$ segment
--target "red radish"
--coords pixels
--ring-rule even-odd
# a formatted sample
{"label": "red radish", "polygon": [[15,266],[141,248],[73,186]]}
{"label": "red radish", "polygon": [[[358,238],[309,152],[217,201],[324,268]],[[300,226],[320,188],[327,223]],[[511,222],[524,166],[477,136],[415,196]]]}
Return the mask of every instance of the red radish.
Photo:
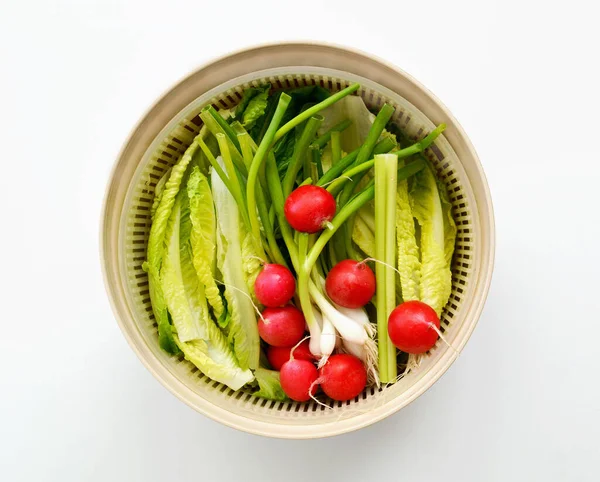
{"label": "red radish", "polygon": [[364,390],[367,380],[367,372],[361,360],[354,356],[347,354],[338,354],[330,357],[326,364],[319,371],[319,381],[325,394],[334,400],[341,401],[351,400],[357,396]]}
{"label": "red radish", "polygon": [[440,327],[440,321],[435,311],[428,305],[422,302],[414,300],[405,302],[396,307],[391,313],[388,320],[388,333],[393,344],[399,349],[407,353],[416,354],[425,353],[433,347],[438,338],[438,331]]}
{"label": "red radish", "polygon": [[368,303],[375,293],[376,287],[376,278],[369,266],[363,262],[359,262],[350,259],[346,259],[336,264],[329,272],[326,279],[326,291],[331,300],[341,306],[354,309],[362,307]]}
{"label": "red radish", "polygon": [[309,361],[293,358],[285,363],[281,368],[280,373],[280,380],[282,388],[288,397],[299,402],[303,402],[310,399],[310,395],[315,395],[319,384],[314,383],[317,379],[318,373],[316,367]]}
{"label": "red radish", "polygon": [[[279,371],[283,365],[285,363],[291,359],[290,354],[293,347],[279,347],[269,346],[267,349],[267,357],[273,369]],[[309,349],[309,341],[305,340],[294,349],[293,355],[295,359],[310,361],[314,360],[314,357]]]}
{"label": "red radish", "polygon": [[298,187],[287,198],[284,205],[284,213],[286,218],[289,223],[295,230],[306,233],[315,233],[324,228],[326,224],[332,220],[335,214],[336,208],[336,203],[334,197],[325,189],[321,187],[312,185],[306,185]]}
{"label": "red radish", "polygon": [[277,264],[271,264],[267,263],[256,279],[254,287],[255,293],[257,298],[260,303],[268,307],[274,307],[286,305],[290,301],[294,294],[296,287],[295,279],[289,269],[284,266]]}
{"label": "red radish", "polygon": [[305,323],[305,319],[301,311],[289,304],[285,306],[274,308],[266,308],[262,313],[262,317],[258,322],[258,329],[260,337],[268,344],[277,347],[292,347],[300,341],[304,335]]}

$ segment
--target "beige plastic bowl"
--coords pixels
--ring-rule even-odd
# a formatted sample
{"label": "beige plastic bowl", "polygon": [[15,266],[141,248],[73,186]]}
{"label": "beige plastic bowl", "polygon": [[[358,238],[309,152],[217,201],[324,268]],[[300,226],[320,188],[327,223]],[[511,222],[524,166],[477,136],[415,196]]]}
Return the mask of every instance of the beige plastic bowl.
{"label": "beige plastic bowl", "polygon": [[219,109],[236,105],[244,88],[266,82],[285,88],[317,83],[333,90],[344,88],[352,82],[359,82],[363,86],[358,92],[369,106],[376,107],[387,101],[395,107],[394,121],[409,135],[421,138],[437,124],[445,122],[448,128],[428,153],[449,192],[458,229],[457,244],[453,264],[453,285],[451,298],[443,315],[442,328],[448,341],[459,351],[463,349],[477,322],[486,298],[492,273],[494,249],[494,226],[491,199],[483,171],[471,143],[453,116],[429,91],[405,73],[381,60],[357,51],[330,45],[302,43],[287,43],[256,47],[223,57],[200,68],[171,88],[144,116],[128,138],[115,164],[107,190],[102,222],[101,253],[106,287],[116,317],[127,341],[150,372],[178,398],[200,412],[226,425],[252,433],[283,438],[317,438],[349,432],[376,422],[404,407],[428,389],[450,366],[458,354],[440,342],[424,357],[420,366],[395,384],[380,390],[369,388],[352,402],[336,402],[331,411],[315,403],[273,402],[257,398],[243,391],[235,392],[207,378],[182,357],[171,356],[160,350],[157,340],[157,327],[151,309],[147,277],[141,266],[145,258],[154,188],[160,177],[182,154],[200,128],[198,113],[204,105],[213,104]]}

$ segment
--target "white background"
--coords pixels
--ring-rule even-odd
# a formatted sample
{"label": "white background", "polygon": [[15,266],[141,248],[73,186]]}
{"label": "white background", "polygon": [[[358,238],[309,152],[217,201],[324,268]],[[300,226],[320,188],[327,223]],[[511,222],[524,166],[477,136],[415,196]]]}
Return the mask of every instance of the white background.
{"label": "white background", "polygon": [[[0,480],[12,481],[317,480],[335,480],[572,481],[600,481],[600,382],[598,348],[600,284],[600,202],[598,13],[592,1],[364,1],[360,2],[208,1],[0,1],[0,256]],[[469,345],[447,374],[415,403],[385,421],[350,435],[318,441],[279,441],[239,433],[199,415],[175,399],[144,369],[122,337],[105,296],[98,256],[99,218],[106,181],[122,142],[138,118],[159,95],[190,70],[216,56],[254,43],[284,39],[321,39],[360,48],[391,61],[420,80],[444,101],[466,130],[479,153],[491,187],[497,222],[496,269],[487,305]]]}

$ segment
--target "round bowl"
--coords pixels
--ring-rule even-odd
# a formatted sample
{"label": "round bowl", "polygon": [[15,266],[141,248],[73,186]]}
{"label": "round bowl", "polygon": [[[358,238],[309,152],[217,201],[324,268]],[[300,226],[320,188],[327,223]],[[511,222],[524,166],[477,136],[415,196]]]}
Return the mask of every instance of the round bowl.
{"label": "round bowl", "polygon": [[[485,176],[474,149],[462,128],[441,102],[413,78],[395,67],[370,55],[338,46],[309,43],[283,43],[256,47],[234,53],[204,65],[176,84],[156,102],[133,129],[116,161],[106,192],[101,231],[101,258],[106,287],[116,318],[127,341],[145,366],[172,393],[194,409],[228,426],[260,435],[299,439],[331,436],[355,430],[383,419],[413,401],[433,384],[450,366],[464,347],[476,325],[487,295],[493,270],[494,248],[494,228],[492,204]],[[265,81],[282,88],[319,84],[332,90],[339,90],[354,82],[362,84],[358,93],[370,107],[376,108],[387,101],[396,108],[393,120],[410,138],[421,138],[441,122],[448,124],[445,132],[426,153],[449,193],[458,230],[456,249],[453,260],[453,283],[451,297],[442,315],[442,332],[457,352],[440,342],[421,359],[420,365],[395,384],[378,389],[370,387],[352,401],[332,403],[332,410],[315,403],[277,402],[257,398],[245,391],[234,392],[225,386],[206,377],[182,357],[171,356],[160,350],[157,339],[157,328],[150,304],[147,275],[142,269],[150,226],[150,212],[155,184],[167,169],[178,160],[202,125],[197,114],[206,104],[225,109],[236,104],[245,88]]]}

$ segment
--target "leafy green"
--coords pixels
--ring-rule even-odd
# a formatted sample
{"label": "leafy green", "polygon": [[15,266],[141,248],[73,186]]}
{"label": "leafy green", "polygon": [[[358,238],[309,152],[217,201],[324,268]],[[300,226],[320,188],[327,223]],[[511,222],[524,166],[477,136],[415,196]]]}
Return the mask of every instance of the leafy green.
{"label": "leafy green", "polygon": [[189,244],[191,225],[189,214],[189,203],[184,191],[181,191],[176,200],[168,225],[166,239],[167,247],[160,275],[165,300],[180,341],[185,342],[197,339],[205,339],[207,334],[201,320],[208,317],[203,287],[200,284],[192,262]]}
{"label": "leafy green", "polygon": [[247,286],[254,303],[259,304],[254,291],[254,286],[256,279],[262,268],[260,257],[256,254],[255,244],[253,239],[251,233],[247,232],[246,231],[242,224],[240,228],[242,243],[242,258],[244,277]]}
{"label": "leafy green", "polygon": [[267,84],[256,88],[252,87],[245,90],[242,99],[238,105],[235,112],[235,118],[240,120],[242,124],[248,129],[252,128],[258,119],[263,116],[267,107],[269,92],[271,85]]}
{"label": "leafy green", "polygon": [[223,383],[233,390],[237,390],[255,378],[249,369],[241,369],[238,364],[229,346],[225,337],[216,326],[209,320],[210,326],[208,326],[208,340],[195,340],[188,342],[183,342],[174,334],[174,339],[177,345],[184,354],[185,358],[195,365],[200,371],[213,380]]}
{"label": "leafy green", "polygon": [[451,272],[445,247],[446,236],[445,231],[444,214],[435,176],[430,167],[428,166],[413,177],[414,181],[410,191],[410,203],[413,214],[420,227],[421,266],[420,289],[420,299],[429,305],[440,315],[449,298],[451,291]]}
{"label": "leafy green", "polygon": [[281,386],[280,379],[280,373],[277,371],[261,368],[257,368],[254,374],[259,386],[259,390],[253,394],[255,395],[270,400],[281,401],[285,401],[289,400]]}
{"label": "leafy green", "polygon": [[321,112],[324,118],[324,121],[319,130],[319,135],[323,134],[337,124],[348,118],[352,123],[348,128],[341,132],[340,137],[341,144],[343,151],[350,152],[360,147],[364,142],[374,121],[375,117],[367,108],[361,97],[355,96],[347,96]]}
{"label": "leafy green", "polygon": [[163,175],[156,184],[154,198],[153,203],[151,207],[151,217],[154,218],[155,213],[160,203],[162,196],[166,183],[170,176],[172,170],[170,167]]}
{"label": "leafy green", "polygon": [[418,300],[420,296],[420,282],[421,264],[419,250],[416,237],[413,215],[409,199],[408,184],[407,180],[400,180],[398,184],[396,196],[396,222],[397,262],[403,301]]}
{"label": "leafy green", "polygon": [[452,213],[452,205],[449,200],[447,191],[445,185],[436,177],[444,219],[444,247],[446,263],[451,267],[452,258],[454,251],[457,232],[457,228]]}
{"label": "leafy green", "polygon": [[200,171],[199,167],[193,166],[187,185],[187,192],[189,199],[191,227],[190,241],[191,243],[193,264],[200,281],[204,285],[205,295],[213,310],[216,318],[220,319],[224,311],[223,303],[219,289],[215,281],[216,263],[216,222],[212,194],[208,180]]}
{"label": "leafy green", "polygon": [[242,98],[238,104],[235,108],[234,115],[235,119],[240,120],[243,124],[245,114],[253,100],[264,95],[265,103],[264,101],[265,106],[260,114],[263,115],[267,104],[268,95],[271,85],[269,84],[265,84],[258,87],[250,87],[246,89],[243,93]]}
{"label": "leafy green", "polygon": [[[255,312],[246,282],[242,252],[242,220],[235,200],[214,170],[210,173],[217,221],[217,266],[221,273],[224,284],[228,311],[231,317],[227,326],[228,341],[233,345],[235,354],[242,368],[251,368],[255,370],[258,366],[260,346]],[[222,164],[222,159],[218,159]]]}
{"label": "leafy green", "polygon": [[150,297],[155,317],[158,325],[160,347],[169,353],[174,354],[179,352],[172,336],[172,329],[160,279],[160,271],[164,253],[165,234],[175,200],[188,167],[199,146],[194,140],[177,164],[172,167],[171,174],[165,184],[155,211],[148,242],[147,255],[147,260],[144,264],[144,269],[148,272]]}
{"label": "leafy green", "polygon": [[352,239],[361,250],[369,257],[375,257],[375,237],[373,232],[361,217],[358,214],[355,219],[352,235]]}

